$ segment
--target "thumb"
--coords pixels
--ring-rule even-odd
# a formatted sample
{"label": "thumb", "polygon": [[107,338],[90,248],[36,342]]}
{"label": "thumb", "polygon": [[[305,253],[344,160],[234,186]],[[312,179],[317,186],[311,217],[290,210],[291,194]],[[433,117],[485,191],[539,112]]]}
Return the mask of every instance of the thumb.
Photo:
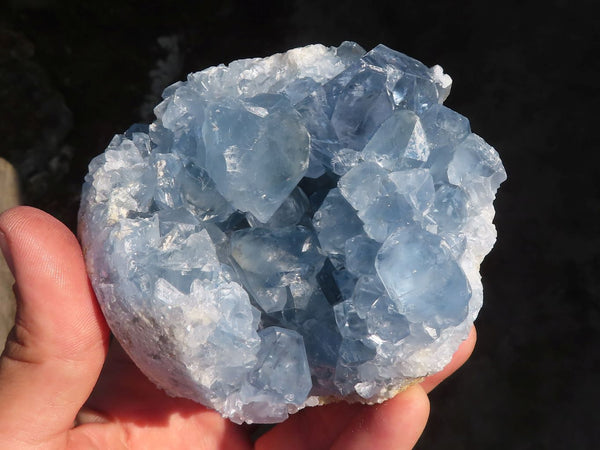
{"label": "thumb", "polygon": [[0,360],[0,448],[28,448],[32,447],[59,448],[65,445],[68,431],[73,425],[74,418],[92,390],[100,372],[107,350],[109,331],[95,300],[86,272],[82,253],[75,236],[61,223],[44,212],[29,207],[17,207],[0,215],[0,245],[14,277],[17,308],[16,322]]}

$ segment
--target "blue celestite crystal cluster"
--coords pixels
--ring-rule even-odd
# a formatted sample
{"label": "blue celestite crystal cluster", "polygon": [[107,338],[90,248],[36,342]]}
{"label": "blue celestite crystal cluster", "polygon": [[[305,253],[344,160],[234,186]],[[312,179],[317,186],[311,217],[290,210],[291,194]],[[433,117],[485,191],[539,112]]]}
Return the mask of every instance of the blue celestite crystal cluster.
{"label": "blue celestite crystal cluster", "polygon": [[468,119],[442,105],[452,82],[439,66],[430,67],[380,44],[368,53],[349,41],[336,48],[313,45],[264,58],[241,60],[190,74],[187,80],[168,87],[155,111],[157,119],[149,126],[137,125],[114,137],[105,152],[92,160],[83,190],[79,230],[92,283],[113,333],[143,372],[168,394],[190,398],[215,409],[235,422],[279,422],[298,409],[337,399],[370,403],[383,401],[420,378],[442,369],[467,334],[482,304],[483,296],[478,267],[495,242],[493,199],[506,174],[496,151],[470,130]]}

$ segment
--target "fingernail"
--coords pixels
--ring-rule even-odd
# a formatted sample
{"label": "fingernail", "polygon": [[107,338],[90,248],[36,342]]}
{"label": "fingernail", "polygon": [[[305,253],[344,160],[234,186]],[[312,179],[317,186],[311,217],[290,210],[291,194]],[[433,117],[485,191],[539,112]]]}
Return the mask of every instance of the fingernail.
{"label": "fingernail", "polygon": [[12,256],[9,250],[6,235],[0,229],[0,249],[8,266],[10,271],[14,274]]}

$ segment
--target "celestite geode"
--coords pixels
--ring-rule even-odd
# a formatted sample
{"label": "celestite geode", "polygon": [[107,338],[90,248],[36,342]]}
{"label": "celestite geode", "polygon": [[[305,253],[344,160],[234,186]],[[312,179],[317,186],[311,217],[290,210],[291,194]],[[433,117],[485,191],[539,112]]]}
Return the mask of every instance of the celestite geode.
{"label": "celestite geode", "polygon": [[187,80],[168,87],[155,111],[157,118],[150,126],[137,125],[114,137],[105,152],[92,160],[83,190],[79,230],[92,283],[114,334],[138,366],[153,382],[173,396],[187,397],[215,409],[236,422],[279,422],[298,409],[337,399],[369,403],[383,401],[421,377],[441,370],[467,335],[483,301],[478,266],[495,242],[493,199],[506,174],[496,151],[470,130],[468,119],[442,105],[452,82],[439,66],[430,67],[380,44],[368,53],[355,43],[345,42],[339,48],[313,45],[264,58],[241,60],[190,74]]}

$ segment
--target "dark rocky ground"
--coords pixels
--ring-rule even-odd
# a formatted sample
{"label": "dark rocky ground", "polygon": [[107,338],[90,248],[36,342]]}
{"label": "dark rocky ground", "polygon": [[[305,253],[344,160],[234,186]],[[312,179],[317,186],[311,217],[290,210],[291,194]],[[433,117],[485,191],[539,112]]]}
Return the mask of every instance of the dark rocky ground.
{"label": "dark rocky ground", "polygon": [[496,200],[499,242],[482,267],[487,300],[478,320],[479,339],[476,351],[466,366],[431,395],[432,416],[418,449],[594,449],[599,444],[600,362],[600,183],[597,115],[600,41],[591,1],[468,1],[322,2],[310,0],[291,2],[216,1],[171,3],[34,0],[11,0],[0,8],[0,153],[20,170],[26,203],[46,209],[74,228],[80,186],[89,159],[103,150],[113,134],[135,122],[148,121],[162,87],[204,67],[244,57],[263,56],[313,42],[335,45],[353,39],[368,49],[381,42],[432,65],[439,62],[455,81],[448,105],[470,118],[473,129],[499,150],[509,175]]}

